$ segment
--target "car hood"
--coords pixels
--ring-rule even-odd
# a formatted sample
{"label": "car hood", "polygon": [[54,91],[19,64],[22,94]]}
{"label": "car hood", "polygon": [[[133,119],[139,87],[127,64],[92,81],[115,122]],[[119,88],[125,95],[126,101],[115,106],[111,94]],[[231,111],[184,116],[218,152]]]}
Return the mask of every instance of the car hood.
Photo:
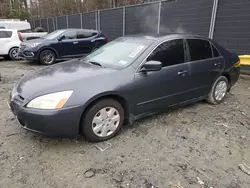
{"label": "car hood", "polygon": [[54,40],[50,40],[42,38],[38,38],[38,39],[27,40],[23,42],[23,44],[27,44],[40,43],[47,42],[51,42]]}
{"label": "car hood", "polygon": [[117,70],[100,67],[96,65],[92,65],[81,61],[81,60],[76,59],[70,61],[47,67],[31,75],[25,76],[21,80],[17,85],[16,90],[23,98],[28,99],[41,95],[49,93],[67,90],[74,90],[79,82],[83,84],[87,79],[91,79],[93,77],[111,73],[117,71]]}

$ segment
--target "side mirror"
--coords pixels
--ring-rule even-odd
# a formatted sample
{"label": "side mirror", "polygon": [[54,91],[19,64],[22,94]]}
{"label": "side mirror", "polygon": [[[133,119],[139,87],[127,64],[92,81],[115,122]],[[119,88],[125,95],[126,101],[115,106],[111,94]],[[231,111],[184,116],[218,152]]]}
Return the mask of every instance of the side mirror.
{"label": "side mirror", "polygon": [[141,71],[147,71],[145,72],[150,71],[158,71],[162,69],[162,63],[158,61],[149,61],[145,63],[142,68]]}

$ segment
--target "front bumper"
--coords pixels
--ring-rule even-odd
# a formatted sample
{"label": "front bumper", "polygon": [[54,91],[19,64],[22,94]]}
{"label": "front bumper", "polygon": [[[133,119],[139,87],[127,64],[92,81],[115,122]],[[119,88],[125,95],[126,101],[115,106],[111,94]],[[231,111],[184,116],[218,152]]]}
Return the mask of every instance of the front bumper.
{"label": "front bumper", "polygon": [[22,59],[24,59],[32,61],[37,61],[38,59],[38,53],[36,49],[30,48],[24,48],[21,46],[18,51],[18,56]]}
{"label": "front bumper", "polygon": [[82,111],[82,107],[77,107],[67,108],[55,110],[45,110],[31,109],[24,107],[14,100],[9,102],[10,107],[13,113],[16,117],[22,127],[25,129],[33,132],[42,134],[50,136],[75,137],[79,134],[79,128]]}

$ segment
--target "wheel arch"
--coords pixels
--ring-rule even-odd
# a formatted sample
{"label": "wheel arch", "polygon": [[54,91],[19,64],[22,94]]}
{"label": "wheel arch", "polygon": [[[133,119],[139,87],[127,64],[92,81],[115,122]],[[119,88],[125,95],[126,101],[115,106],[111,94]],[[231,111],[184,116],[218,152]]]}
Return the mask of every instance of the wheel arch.
{"label": "wheel arch", "polygon": [[228,90],[229,92],[231,89],[231,78],[229,73],[223,73],[220,75],[226,77],[228,81],[228,87],[229,85]]}
{"label": "wheel arch", "polygon": [[46,50],[50,50],[55,53],[56,56],[56,60],[59,56],[58,52],[54,49],[50,47],[44,47],[40,49],[38,53],[38,58],[39,58],[41,53]]}
{"label": "wheel arch", "polygon": [[124,110],[125,120],[128,120],[130,116],[131,111],[129,102],[128,101],[126,98],[116,93],[103,93],[105,94],[98,95],[90,99],[86,104],[83,110],[79,124],[79,133],[81,130],[81,124],[82,120],[84,117],[87,111],[96,103],[101,100],[106,99],[112,99],[120,103]]}

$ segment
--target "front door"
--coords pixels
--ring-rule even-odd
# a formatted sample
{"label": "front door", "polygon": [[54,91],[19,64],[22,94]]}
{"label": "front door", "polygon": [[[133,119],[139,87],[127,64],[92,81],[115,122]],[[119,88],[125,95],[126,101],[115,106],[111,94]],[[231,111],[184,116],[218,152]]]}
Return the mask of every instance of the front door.
{"label": "front door", "polygon": [[187,101],[192,97],[190,94],[190,88],[189,65],[186,61],[185,48],[184,43],[182,39],[177,39],[175,40],[167,41],[158,46],[153,52],[147,59],[146,62],[151,60],[155,61],[159,61],[163,64],[163,68],[159,71],[151,72],[142,72],[138,71],[135,75],[135,85],[137,105],[136,108],[138,115],[151,112],[160,110],[173,105]]}
{"label": "front door", "polygon": [[59,54],[60,58],[66,58],[75,57],[77,55],[78,51],[78,44],[76,36],[76,31],[74,30],[69,30],[64,33],[63,33],[58,42],[52,45],[52,46]]}
{"label": "front door", "polygon": [[77,50],[79,55],[89,54],[93,49],[94,41],[95,43],[94,39],[94,36],[98,34],[97,33],[93,31],[84,30],[81,30],[77,31]]}
{"label": "front door", "polygon": [[193,88],[195,88],[194,93],[195,97],[205,96],[208,94],[211,89],[214,82],[223,70],[225,65],[224,64],[224,59],[219,53],[216,48],[212,46],[209,41],[205,40],[197,39],[187,39],[187,42],[190,53],[189,57],[190,61],[190,74],[192,81]]}

